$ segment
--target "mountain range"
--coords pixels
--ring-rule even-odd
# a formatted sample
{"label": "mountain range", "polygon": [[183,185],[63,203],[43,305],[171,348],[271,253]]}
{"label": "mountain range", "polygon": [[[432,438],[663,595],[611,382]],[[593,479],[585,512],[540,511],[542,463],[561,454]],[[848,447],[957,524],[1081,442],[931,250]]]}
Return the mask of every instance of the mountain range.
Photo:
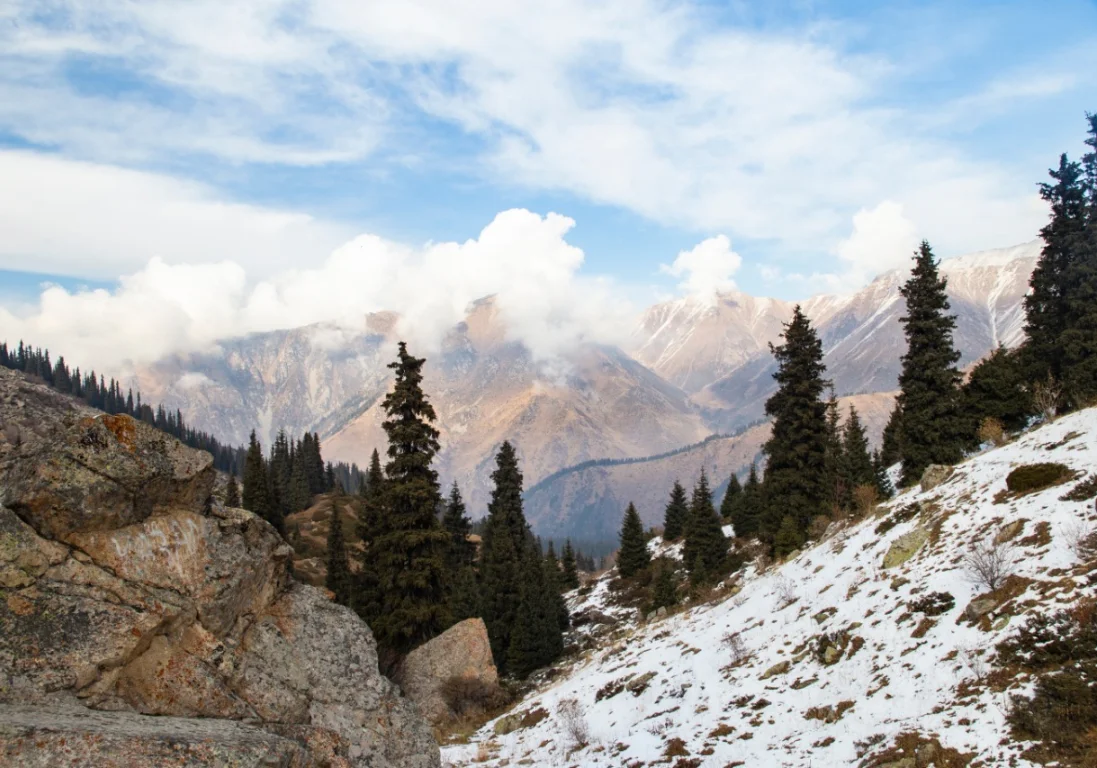
{"label": "mountain range", "polygon": [[[713,435],[734,433],[762,420],[764,401],[773,390],[771,344],[776,342],[795,304],[733,291],[705,299],[688,297],[654,305],[643,312],[626,344],[619,346],[584,344],[553,365],[536,361],[522,344],[511,339],[491,296],[474,303],[424,367],[424,386],[437,412],[442,448],[437,465],[444,484],[458,481],[474,518],[485,514],[494,454],[504,439],[516,445],[528,490],[531,520],[538,531],[553,535],[607,535],[617,528],[621,503],[638,494],[653,501],[676,474],[685,481],[717,451],[723,457],[711,467],[723,484],[729,472],[744,473],[765,440],[758,429],[677,452],[674,460],[612,468],[608,475],[634,478],[604,481],[591,469],[561,475],[533,491],[535,485],[569,467],[588,462],[657,456],[700,442]],[[321,324],[225,340],[211,353],[172,356],[134,371],[132,382],[148,400],[181,410],[187,421],[232,443],[245,443],[252,428],[266,447],[280,427],[292,435],[315,430],[322,438],[325,458],[365,463],[374,448],[385,448],[380,403],[391,381],[386,364],[394,357],[397,315],[383,311],[369,315],[359,330]],[[823,339],[828,373],[839,396],[892,392],[896,387],[904,344],[901,325],[903,273],[886,272],[854,294],[814,296],[801,304]],[[1019,343],[1024,319],[1022,301],[1041,246],[1038,242],[943,260],[962,364],[971,364],[997,346]],[[871,431],[878,434],[889,398],[869,399]]]}

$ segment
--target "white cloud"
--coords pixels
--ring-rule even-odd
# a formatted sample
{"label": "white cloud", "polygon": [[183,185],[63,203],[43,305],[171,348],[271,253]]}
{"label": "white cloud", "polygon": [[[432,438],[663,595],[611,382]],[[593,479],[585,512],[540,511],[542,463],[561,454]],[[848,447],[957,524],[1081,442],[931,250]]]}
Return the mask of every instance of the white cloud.
{"label": "white cloud", "polygon": [[[627,336],[633,311],[610,282],[578,275],[584,254],[564,238],[575,222],[556,213],[544,216],[518,209],[499,213],[476,238],[463,243],[445,242],[414,248],[365,234],[338,248],[317,267],[284,270],[250,286],[244,268],[232,262],[170,265],[158,257],[122,280],[118,290],[70,291],[56,286],[46,289],[33,311],[18,314],[0,309],[0,337],[33,339],[34,343],[61,351],[78,364],[114,371],[124,370],[130,363],[156,360],[170,353],[213,349],[219,340],[238,335],[330,321],[351,329],[362,329],[366,313],[388,309],[401,314],[399,332],[419,351],[433,352],[474,301],[493,294],[508,336],[525,344],[538,361],[556,360],[583,342],[617,343]],[[338,344],[338,333],[324,335],[324,344]]]}
{"label": "white cloud", "polygon": [[871,209],[861,209],[853,218],[853,230],[850,236],[839,243],[836,250],[839,258],[846,268],[845,281],[848,287],[857,287],[878,273],[909,265],[914,250],[919,242],[915,225],[904,214],[902,205],[888,200]]}
{"label": "white cloud", "polygon": [[680,251],[671,265],[661,265],[660,270],[675,277],[685,277],[678,287],[689,294],[708,299],[715,298],[716,294],[734,289],[736,285],[732,277],[739,269],[742,263],[740,255],[732,250],[729,238],[723,234],[703,241],[688,251]]}
{"label": "white cloud", "polygon": [[74,161],[32,152],[0,150],[0,268],[111,279],[135,271],[155,255],[170,263],[215,263],[229,259],[242,264],[253,278],[273,274],[296,264],[318,261],[353,234],[351,229],[299,213],[227,202],[206,186],[161,175]]}
{"label": "white cloud", "polygon": [[[504,183],[559,189],[635,211],[656,221],[780,242],[801,251],[826,252],[842,237],[850,216],[869,201],[894,200],[944,254],[1032,238],[1044,218],[1031,185],[1031,170],[976,159],[963,151],[948,124],[896,106],[893,66],[885,57],[847,54],[841,32],[826,25],[763,31],[718,23],[704,5],[656,0],[561,0],[551,3],[436,0],[243,0],[231,3],[202,0],[181,4],[57,0],[66,31],[42,26],[31,0],[21,2],[0,34],[0,127],[40,143],[111,162],[199,152],[240,161],[310,164],[356,161],[382,150],[404,154],[423,117],[456,125],[484,140],[484,156],[458,161]],[[63,67],[71,54],[108,52],[151,86],[184,94],[185,110],[166,99],[87,93],[69,83]],[[1034,70],[1022,92],[1037,96],[1081,85]],[[1001,103],[1008,94],[993,84],[970,97]],[[444,142],[425,162],[454,163]]]}

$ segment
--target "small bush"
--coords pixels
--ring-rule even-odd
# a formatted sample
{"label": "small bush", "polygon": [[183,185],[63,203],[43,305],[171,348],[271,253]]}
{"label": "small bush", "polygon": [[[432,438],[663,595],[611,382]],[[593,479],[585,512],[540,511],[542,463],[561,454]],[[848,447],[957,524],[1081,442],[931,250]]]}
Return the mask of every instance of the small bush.
{"label": "small bush", "polygon": [[1006,441],[1005,429],[1002,422],[995,418],[991,417],[986,417],[980,424],[977,434],[978,439],[981,444],[989,443],[995,446],[1002,446]]}
{"label": "small bush", "polygon": [[752,657],[752,653],[743,640],[741,634],[737,633],[728,633],[723,636],[723,644],[730,650],[731,656],[730,666],[738,666],[746,662]]}
{"label": "small bush", "polygon": [[875,513],[879,499],[879,493],[877,489],[874,485],[859,485],[854,488],[852,493],[853,507],[859,518],[863,518]]}
{"label": "small bush", "polygon": [[1062,396],[1062,389],[1049,373],[1047,380],[1036,382],[1033,387],[1032,402],[1038,413],[1042,415],[1046,421],[1052,421],[1056,416]]}
{"label": "small bush", "polygon": [[459,718],[472,717],[497,709],[509,703],[510,698],[505,690],[498,685],[487,683],[477,678],[454,676],[443,682],[440,688],[440,692],[444,701]]}
{"label": "small bush", "polygon": [[992,540],[973,547],[963,559],[964,568],[972,583],[990,592],[997,590],[1014,571],[1014,560],[1012,546],[1007,542],[999,542]]}
{"label": "small bush", "polygon": [[1006,478],[1007,489],[1014,494],[1021,494],[1044,489],[1052,486],[1069,478],[1072,474],[1070,469],[1063,464],[1055,463],[1038,463],[1040,464],[1022,465],[1012,470]]}
{"label": "small bush", "polygon": [[955,604],[955,599],[950,593],[944,592],[932,592],[910,603],[908,608],[915,613],[921,613],[927,617],[935,617],[946,613],[954,608]]}
{"label": "small bush", "polygon": [[557,708],[557,716],[561,723],[564,732],[574,748],[581,748],[590,743],[590,736],[589,729],[583,714],[583,709],[577,699],[569,698],[560,702]]}
{"label": "small bush", "polygon": [[1097,475],[1092,475],[1080,482],[1060,498],[1061,501],[1073,501],[1078,502],[1087,501],[1091,499],[1097,498]]}

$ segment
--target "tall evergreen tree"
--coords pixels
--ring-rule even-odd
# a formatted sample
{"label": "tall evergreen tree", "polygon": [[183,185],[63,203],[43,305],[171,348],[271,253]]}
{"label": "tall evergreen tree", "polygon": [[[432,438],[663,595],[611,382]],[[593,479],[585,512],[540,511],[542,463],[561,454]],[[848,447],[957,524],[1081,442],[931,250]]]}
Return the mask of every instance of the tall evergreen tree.
{"label": "tall evergreen tree", "polygon": [[721,503],[720,511],[721,517],[725,522],[730,522],[733,516],[736,503],[742,492],[742,488],[737,476],[733,472],[729,478],[728,485]]}
{"label": "tall evergreen tree", "polygon": [[225,503],[225,507],[240,507],[241,501],[239,491],[239,487],[234,474],[230,474],[226,490]]}
{"label": "tall evergreen tree", "polygon": [[475,557],[475,544],[468,539],[473,526],[466,514],[466,508],[456,482],[454,480],[442,519],[442,526],[450,536],[450,541],[446,559],[447,571],[454,577],[464,566],[472,564]]}
{"label": "tall evergreen tree", "polygon": [[518,603],[509,638],[506,656],[506,668],[509,673],[519,678],[525,678],[533,671],[552,662],[562,652],[563,646],[554,601],[551,597],[549,586],[546,582],[542,559],[531,537],[527,537],[525,551],[521,560],[521,572]]}
{"label": "tall evergreen tree", "polygon": [[973,425],[977,426],[988,418],[997,419],[1008,431],[1022,430],[1033,410],[1031,395],[1027,388],[1022,364],[1019,354],[999,347],[974,367],[968,380],[963,386],[963,407]]}
{"label": "tall evergreen tree", "polygon": [[451,609],[452,619],[455,623],[470,618],[482,617],[482,610],[480,600],[480,589],[477,581],[475,568],[471,565],[464,565],[457,574],[451,597]]}
{"label": "tall evergreen tree", "polygon": [[695,579],[704,580],[722,575],[723,569],[727,559],[728,543],[722,531],[721,521],[712,501],[712,495],[703,468],[693,492],[684,536],[683,557],[686,566]]}
{"label": "tall evergreen tree", "polygon": [[620,533],[620,547],[617,560],[617,566],[620,576],[624,578],[630,578],[646,568],[650,560],[641,520],[634,506],[630,501],[624,516]]}
{"label": "tall evergreen tree", "polygon": [[668,541],[675,541],[683,535],[689,511],[686,493],[677,478],[674,483],[668,503],[665,509],[663,540]]}
{"label": "tall evergreen tree", "polygon": [[381,578],[377,563],[378,543],[385,533],[385,525],[388,519],[385,504],[385,479],[378,452],[375,448],[360,491],[361,509],[357,529],[363,545],[356,583],[354,609],[371,628],[383,609]]}
{"label": "tall evergreen tree", "polygon": [[761,484],[759,480],[756,464],[752,462],[746,483],[733,506],[731,519],[735,536],[743,538],[756,537],[759,533],[760,519],[762,511],[763,497]]}
{"label": "tall evergreen tree", "polygon": [[483,615],[496,662],[505,670],[521,597],[519,587],[524,568],[523,555],[527,550],[526,542],[530,535],[522,507],[522,475],[519,469],[516,452],[510,442],[504,442],[496,457],[496,468],[491,475],[494,485],[488,507],[488,514],[481,547],[480,569]]}
{"label": "tall evergreen tree", "polygon": [[292,469],[289,451],[289,441],[284,430],[279,430],[272,446],[269,467],[274,500],[283,515],[298,511],[304,507],[294,508],[291,502],[291,489],[290,485]]}
{"label": "tall evergreen tree", "polygon": [[567,539],[565,545],[561,559],[561,563],[563,578],[563,585],[566,590],[578,589],[580,585],[576,556],[571,544],[570,539]]}
{"label": "tall evergreen tree", "polygon": [[880,451],[882,461],[885,467],[889,467],[901,461],[902,457],[902,444],[901,439],[902,431],[902,412],[898,399],[894,405],[882,434],[882,443]]}
{"label": "tall evergreen tree", "polygon": [[872,456],[874,476],[874,483],[877,493],[878,499],[883,500],[890,499],[894,494],[894,489],[887,471],[889,466],[883,461],[880,451],[875,451]]}
{"label": "tall evergreen tree", "polygon": [[243,502],[244,508],[258,515],[269,522],[282,532],[282,518],[272,503],[270,496],[270,483],[261,447],[253,430],[250,434],[243,479]]}
{"label": "tall evergreen tree", "polygon": [[786,515],[782,520],[774,539],[774,553],[779,557],[784,557],[799,549],[805,541],[805,536],[799,525],[791,515]]}
{"label": "tall evergreen tree", "polygon": [[652,605],[652,610],[664,607],[669,607],[677,604],[677,581],[673,566],[664,561],[660,563],[656,571],[655,582],[653,590]]}
{"label": "tall evergreen tree", "polygon": [[902,483],[906,486],[918,481],[929,464],[953,464],[961,460],[972,428],[962,409],[960,394],[961,375],[955,366],[961,356],[954,346],[952,336],[957,320],[950,314],[946,290],[947,280],[939,275],[938,267],[928,242],[923,241],[914,257],[915,262],[910,279],[899,289],[906,302],[906,315],[900,318],[908,344],[907,352],[903,355],[898,402],[902,412],[901,450],[903,469]]}
{"label": "tall evergreen tree", "polygon": [[[438,430],[431,425],[437,415],[421,388],[423,359],[409,355],[405,342],[399,342],[397,361],[388,365],[396,373],[394,386],[382,403],[386,418],[382,425],[389,441],[384,500],[387,520],[372,549],[379,579],[382,609],[372,628],[380,644],[395,653],[402,654],[439,633],[450,623],[445,584],[445,556],[450,537],[441,527],[436,514],[441,498],[437,475],[431,465],[439,447]],[[319,457],[319,440],[313,436],[313,449]]]}
{"label": "tall evergreen tree", "polygon": [[1062,380],[1064,363],[1063,336],[1069,326],[1068,305],[1072,267],[1079,257],[1079,249],[1084,240],[1086,204],[1081,165],[1062,154],[1057,169],[1048,170],[1053,182],[1041,184],[1040,193],[1051,209],[1051,221],[1040,231],[1044,244],[1040,257],[1030,279],[1030,291],[1024,300],[1026,316],[1026,358],[1029,364],[1029,380],[1041,380],[1049,376]]}
{"label": "tall evergreen tree", "polygon": [[327,543],[327,563],[326,586],[335,596],[335,601],[341,605],[351,605],[352,576],[349,567],[346,545],[339,505],[342,501],[341,497],[337,497],[332,500],[332,506]]}
{"label": "tall evergreen tree", "polygon": [[772,543],[785,516],[790,517],[804,539],[812,519],[827,512],[826,465],[827,426],[825,405],[820,399],[825,387],[822,345],[809,320],[798,305],[790,322],[784,326],[784,345],[770,346],[779,366],[774,376],[779,388],[766,402],[765,413],[773,418],[772,434],[764,448],[768,457],[764,478],[764,508],[760,523],[760,533]]}
{"label": "tall evergreen tree", "polygon": [[288,508],[293,512],[297,512],[306,509],[310,506],[312,498],[308,482],[307,471],[302,453],[298,449],[293,457],[289,480],[286,486]]}
{"label": "tall evergreen tree", "polygon": [[845,506],[851,489],[846,486],[846,477],[843,471],[844,460],[842,434],[838,404],[833,388],[825,405],[826,411],[825,472],[826,501],[830,510]]}
{"label": "tall evergreen tree", "polygon": [[570,625],[570,617],[563,594],[567,589],[564,583],[564,576],[555,552],[553,543],[550,539],[544,561],[545,577],[556,613],[558,629],[562,632],[567,630]]}
{"label": "tall evergreen tree", "polygon": [[876,476],[866,434],[855,407],[850,405],[848,418],[844,426],[842,438],[842,459],[841,470],[845,495],[842,501],[843,507],[850,508],[853,500],[852,491],[859,486],[875,486]]}

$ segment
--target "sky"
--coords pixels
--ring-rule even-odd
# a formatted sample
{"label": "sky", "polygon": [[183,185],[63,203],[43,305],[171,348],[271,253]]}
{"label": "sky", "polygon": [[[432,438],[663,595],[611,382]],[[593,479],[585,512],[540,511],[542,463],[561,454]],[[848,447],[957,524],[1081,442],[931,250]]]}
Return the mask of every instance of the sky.
{"label": "sky", "polygon": [[352,322],[367,310],[393,309],[415,319],[408,332],[428,346],[478,296],[495,292],[515,333],[546,357],[579,339],[616,340],[637,308],[663,298],[734,288],[787,299],[854,290],[880,272],[906,263],[916,242],[926,237],[942,257],[1031,241],[1047,217],[1036,188],[1061,151],[1081,154],[1085,111],[1097,110],[1097,4],[1089,0],[994,2],[728,2],[656,0],[263,0],[156,2],[121,0],[2,0],[0,18],[0,337],[23,335],[112,364],[209,346],[217,337],[325,320]]}

